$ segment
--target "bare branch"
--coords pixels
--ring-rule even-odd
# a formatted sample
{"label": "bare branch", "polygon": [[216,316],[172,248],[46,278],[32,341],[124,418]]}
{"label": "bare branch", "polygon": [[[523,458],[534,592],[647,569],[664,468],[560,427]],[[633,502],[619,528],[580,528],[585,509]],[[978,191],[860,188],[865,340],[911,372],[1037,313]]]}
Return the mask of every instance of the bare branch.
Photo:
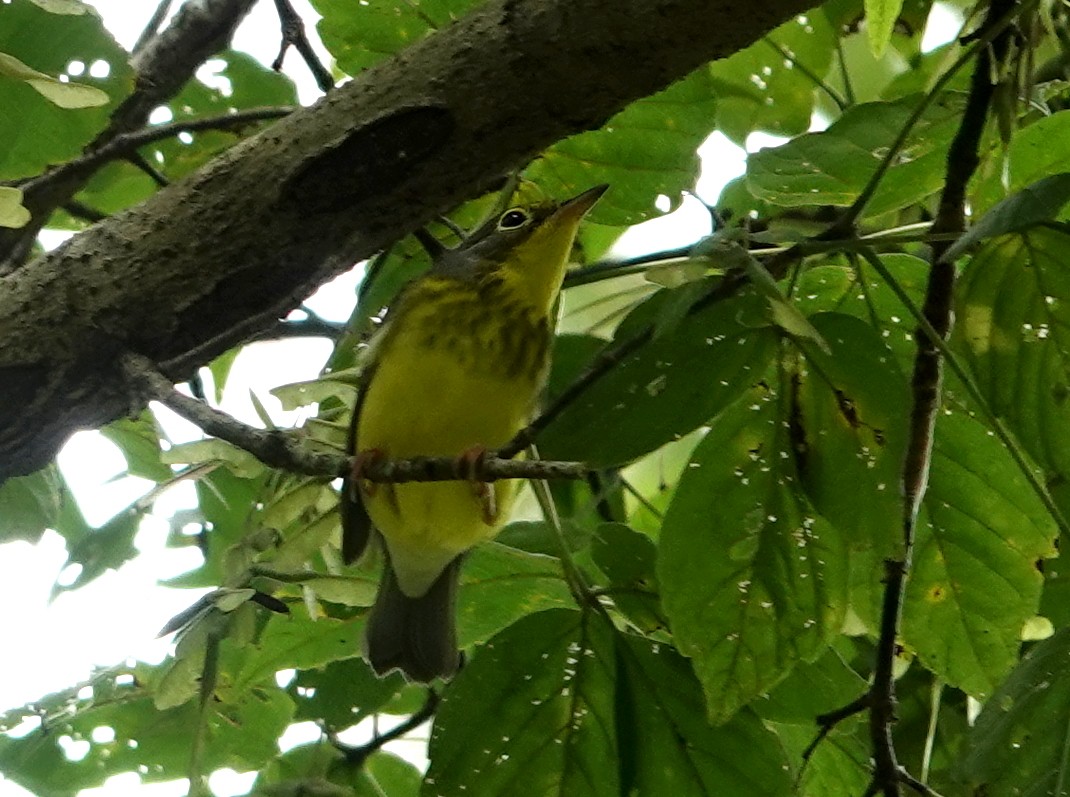
{"label": "bare branch", "polygon": [[143,51],[149,43],[158,33],[159,29],[170,10],[173,0],[160,0],[159,4],[137,40],[131,52],[136,55]]}
{"label": "bare branch", "polygon": [[[159,401],[212,436],[228,442],[249,453],[268,466],[303,475],[334,478],[350,472],[354,459],[340,454],[313,450],[298,431],[262,429],[247,425],[199,400],[180,393],[152,362],[140,355],[128,353],[121,357],[122,366],[131,389],[143,399]],[[374,458],[362,463],[361,478],[378,483],[392,483],[471,480],[489,482],[505,479],[585,479],[589,472],[588,466],[578,462],[509,459],[490,454],[472,462],[449,457],[416,457],[400,460]]]}
{"label": "bare branch", "polygon": [[427,698],[423,707],[407,719],[388,731],[381,734],[376,734],[370,741],[363,745],[353,746],[341,742],[333,731],[325,729],[329,742],[337,749],[343,753],[348,763],[354,766],[361,766],[368,757],[380,749],[386,744],[405,735],[418,727],[431,718],[437,709],[440,699],[439,695],[434,690],[429,688]]}
{"label": "bare branch", "polygon": [[319,60],[306,36],[303,22],[288,0],[274,0],[280,18],[282,37],[279,53],[271,67],[276,71],[281,71],[285,54],[290,46],[294,46],[307,64],[322,92],[327,93],[334,87],[334,81],[330,73]]}

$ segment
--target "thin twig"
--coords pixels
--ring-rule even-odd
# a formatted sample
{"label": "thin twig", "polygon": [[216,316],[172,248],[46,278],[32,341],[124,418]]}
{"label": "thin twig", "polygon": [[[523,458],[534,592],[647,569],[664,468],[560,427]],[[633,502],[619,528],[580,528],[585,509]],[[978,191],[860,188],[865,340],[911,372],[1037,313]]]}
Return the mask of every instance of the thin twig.
{"label": "thin twig", "polygon": [[[262,429],[248,425],[196,399],[179,392],[151,361],[140,355],[129,353],[122,357],[122,366],[131,389],[145,399],[159,401],[212,436],[225,441],[251,454],[266,465],[300,475],[333,478],[348,474],[353,466],[353,458],[312,449],[299,433],[282,430]],[[505,479],[585,479],[590,469],[583,462],[520,460],[489,455],[472,463],[449,457],[416,457],[400,460],[371,458],[362,464],[361,478],[367,481],[391,483],[470,480],[489,482]]]}
{"label": "thin twig", "polygon": [[348,745],[340,741],[333,731],[324,729],[329,742],[344,755],[348,764],[355,767],[361,766],[369,756],[381,749],[384,745],[409,733],[430,719],[436,711],[440,701],[439,695],[433,689],[429,689],[426,701],[421,709],[393,728],[381,734],[377,733],[370,741],[363,745],[356,746]]}
{"label": "thin twig", "polygon": [[781,45],[768,36],[762,40],[771,47],[783,58],[795,67],[800,73],[806,77],[820,89],[825,92],[842,113],[848,106],[847,100],[841,96],[817,74],[810,69],[794,55]]}
{"label": "thin twig", "polygon": [[293,320],[279,320],[271,327],[264,330],[253,339],[257,341],[312,337],[320,337],[336,340],[340,339],[346,330],[346,324],[328,321],[318,317],[310,317],[305,319]]}
{"label": "thin twig", "polygon": [[987,23],[971,45],[941,76],[913,110],[908,119],[887,151],[869,181],[855,201],[832,226],[829,231],[839,235],[852,228],[864,211],[888,171],[898,159],[915,125],[934,102],[956,74],[973,59],[982,57],[996,38],[1002,35],[1018,16],[1027,14],[1036,4],[1037,0],[1027,0],[1019,6],[1013,6],[998,18],[988,17],[991,23]]}
{"label": "thin twig", "polygon": [[294,46],[307,64],[322,92],[327,93],[334,87],[334,81],[330,73],[319,60],[310,44],[306,35],[303,22],[288,0],[275,0],[275,5],[280,19],[282,38],[279,53],[272,65],[272,69],[279,72],[282,68],[284,57],[290,46]]}
{"label": "thin twig", "polygon": [[169,183],[166,177],[153,166],[146,161],[143,156],[136,152],[126,154],[125,159],[131,164],[147,175],[156,183],[158,187],[166,187]]}
{"label": "thin twig", "polygon": [[73,217],[92,223],[98,222],[108,217],[108,214],[102,212],[84,203],[72,200],[62,205],[65,211]]}
{"label": "thin twig", "polygon": [[92,150],[44,175],[15,184],[26,190],[39,190],[48,184],[65,179],[69,173],[94,172],[102,166],[112,161],[128,158],[140,148],[149,144],[175,137],[182,133],[210,130],[227,130],[243,127],[257,122],[281,118],[293,112],[294,108],[290,106],[267,106],[238,111],[216,116],[174,122],[146,127],[136,131],[119,135],[105,145]]}
{"label": "thin twig", "polygon": [[135,43],[131,52],[136,55],[141,52],[158,33],[161,26],[171,7],[173,0],[161,0],[153,14]]}

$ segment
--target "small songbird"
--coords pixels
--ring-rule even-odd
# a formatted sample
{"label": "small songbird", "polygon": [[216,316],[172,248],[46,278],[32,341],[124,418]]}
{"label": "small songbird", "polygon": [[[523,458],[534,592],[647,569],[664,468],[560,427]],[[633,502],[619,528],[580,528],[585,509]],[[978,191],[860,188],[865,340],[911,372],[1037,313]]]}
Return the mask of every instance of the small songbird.
{"label": "small songbird", "polygon": [[522,201],[486,222],[457,247],[440,252],[429,271],[409,284],[395,301],[369,349],[350,428],[349,452],[356,455],[354,471],[346,477],[342,495],[343,557],[350,563],[360,556],[376,531],[385,543],[385,570],[366,628],[366,656],[377,674],[399,669],[411,680],[422,682],[453,676],[460,664],[455,627],[455,600],[461,558],[475,544],[493,537],[506,520],[518,487],[515,481],[501,480],[490,484],[459,481],[371,484],[361,478],[361,467],[376,458],[404,459],[418,455],[475,459],[504,445],[531,420],[548,372],[554,308],[580,221],[608,187],[599,186],[563,203]]}

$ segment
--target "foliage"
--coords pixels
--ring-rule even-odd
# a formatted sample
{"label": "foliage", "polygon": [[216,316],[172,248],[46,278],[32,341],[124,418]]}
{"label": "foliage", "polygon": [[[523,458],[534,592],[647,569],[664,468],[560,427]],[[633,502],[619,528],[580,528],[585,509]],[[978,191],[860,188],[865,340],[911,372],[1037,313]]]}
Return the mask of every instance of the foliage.
{"label": "foliage", "polygon": [[[324,480],[274,471],[224,440],[169,444],[149,411],[101,430],[125,455],[129,470],[158,488],[97,529],[87,523],[56,466],[0,485],[0,542],[37,541],[47,528],[62,534],[78,577],[55,590],[75,590],[137,555],[132,539],[156,495],[179,477],[196,482],[198,511],[175,520],[174,547],[191,544],[177,529],[195,522],[204,562],[168,583],[213,590],[167,626],[178,634],[174,654],[161,664],[128,663],[0,717],[0,774],[38,794],[65,797],[127,771],[149,782],[201,776],[223,766],[258,773],[254,794],[389,795],[862,795],[870,782],[870,728],[858,715],[837,723],[814,749],[815,719],[864,695],[873,677],[887,559],[904,557],[902,465],[910,438],[915,334],[936,238],[928,238],[979,46],[967,38],[922,54],[926,2],[831,0],[736,54],[626,108],[602,128],[555,144],[523,173],[556,197],[607,181],[613,189],[592,214],[562,306],[569,333],[558,336],[546,404],[583,384],[538,435],[541,456],[589,463],[590,479],[552,485],[567,552],[549,521],[520,518],[466,560],[459,598],[459,635],[468,663],[438,698],[396,676],[377,679],[359,656],[365,612],[374,598],[378,564],[341,565],[336,487]],[[986,126],[967,197],[973,226],[945,255],[959,270],[944,386],[898,637],[899,760],[943,795],[1065,794],[1068,784],[1064,719],[1070,702],[1068,582],[1058,556],[1070,510],[1070,228],[1066,222],[1070,83],[1065,82],[1067,9],[1022,4],[1018,56],[990,71],[1002,96]],[[0,5],[0,108],[0,180],[0,228],[27,222],[16,181],[78,156],[134,85],[127,54],[81,4],[19,0]],[[316,383],[277,387],[287,407],[310,406],[306,444],[341,450],[361,342],[404,281],[428,266],[422,247],[406,239],[368,264],[350,322]],[[715,130],[742,144],[756,130],[788,137],[750,156],[745,176],[725,190],[715,233],[691,247],[608,265],[601,255],[624,230],[681,202],[699,175],[698,145]],[[474,3],[314,0],[321,35],[341,72],[351,76],[446,26]],[[240,53],[224,52],[216,64],[233,86],[227,94],[194,80],[166,104],[175,120],[296,101],[291,82]],[[337,734],[371,716],[421,717],[434,710],[427,775],[373,743],[360,751],[337,743]],[[187,175],[256,126],[151,142],[139,152],[170,179]],[[95,173],[75,199],[106,214],[132,206],[157,189],[148,175],[124,160]],[[300,720],[320,723],[323,740],[279,753],[280,734]],[[493,196],[456,208],[451,222],[470,228],[486,213]],[[756,264],[802,239],[807,246],[770,277]],[[813,235],[862,198],[857,227]],[[109,63],[108,77],[69,81],[73,64]],[[208,365],[219,401],[235,352]],[[564,577],[575,566],[591,593],[577,603]],[[49,227],[80,228],[82,220],[58,210]],[[601,378],[582,375],[608,361]]]}

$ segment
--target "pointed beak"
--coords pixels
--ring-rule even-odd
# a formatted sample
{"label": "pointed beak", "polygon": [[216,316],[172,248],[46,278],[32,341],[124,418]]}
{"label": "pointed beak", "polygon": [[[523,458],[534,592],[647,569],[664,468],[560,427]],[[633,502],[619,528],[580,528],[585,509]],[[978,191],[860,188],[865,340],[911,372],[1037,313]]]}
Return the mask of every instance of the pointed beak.
{"label": "pointed beak", "polygon": [[580,220],[594,205],[609,188],[609,184],[603,184],[590,189],[563,203],[553,215],[572,219],[577,225]]}

